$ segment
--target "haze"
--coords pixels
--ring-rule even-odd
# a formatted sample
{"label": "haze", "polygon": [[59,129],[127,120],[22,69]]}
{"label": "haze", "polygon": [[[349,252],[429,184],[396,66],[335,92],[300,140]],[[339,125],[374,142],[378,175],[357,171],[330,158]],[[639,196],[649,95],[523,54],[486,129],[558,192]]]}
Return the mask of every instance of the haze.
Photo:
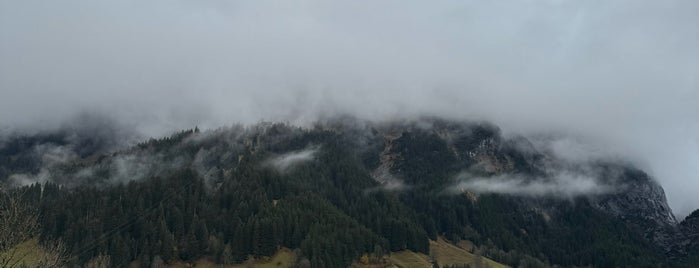
{"label": "haze", "polygon": [[699,85],[699,1],[346,1],[105,1],[54,1],[0,0],[0,125],[3,130],[52,128],[81,113],[105,115],[146,135],[159,135],[195,125],[206,127],[271,120],[304,124],[328,115],[347,114],[373,120],[429,115],[460,119],[489,120],[502,127],[505,133],[532,136],[557,134],[553,147],[567,157],[619,156],[639,164],[663,184],[675,213],[682,216],[699,207]]}

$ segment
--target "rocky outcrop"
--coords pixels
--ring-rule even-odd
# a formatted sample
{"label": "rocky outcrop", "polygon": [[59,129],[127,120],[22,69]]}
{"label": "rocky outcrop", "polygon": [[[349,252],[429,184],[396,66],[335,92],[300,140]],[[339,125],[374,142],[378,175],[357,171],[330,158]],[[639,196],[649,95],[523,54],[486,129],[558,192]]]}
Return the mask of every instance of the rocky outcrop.
{"label": "rocky outcrop", "polygon": [[611,214],[621,219],[642,235],[669,255],[680,255],[684,253],[683,248],[677,244],[682,238],[682,234],[677,227],[678,223],[667,203],[664,191],[660,185],[643,172],[628,167],[623,169],[617,180],[620,180],[621,186],[620,190],[615,193],[598,197],[592,204],[601,211]]}

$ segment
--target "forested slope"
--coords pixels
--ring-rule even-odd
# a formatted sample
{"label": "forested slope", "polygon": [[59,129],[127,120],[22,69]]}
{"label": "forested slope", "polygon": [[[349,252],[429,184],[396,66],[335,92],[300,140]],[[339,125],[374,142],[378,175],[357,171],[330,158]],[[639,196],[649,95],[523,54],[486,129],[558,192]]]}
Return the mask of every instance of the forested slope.
{"label": "forested slope", "polygon": [[[347,118],[327,121],[308,128],[268,123],[247,127],[238,126],[206,131],[189,130],[108,153],[100,151],[87,155],[73,154],[60,161],[32,163],[17,167],[16,156],[28,154],[26,150],[4,148],[3,162],[5,193],[20,192],[27,205],[37,208],[40,241],[62,241],[67,247],[66,261],[69,266],[82,265],[100,256],[108,256],[112,267],[122,267],[136,261],[146,268],[154,263],[193,262],[204,257],[221,264],[241,263],[250,256],[271,256],[280,248],[298,249],[298,265],[316,267],[347,267],[364,255],[380,256],[405,250],[430,255],[430,241],[443,237],[454,243],[464,240],[472,241],[480,254],[505,264],[518,267],[575,266],[615,267],[647,267],[688,265],[685,251],[671,242],[673,237],[682,236],[673,217],[659,217],[669,213],[661,188],[644,173],[627,165],[605,162],[594,163],[594,173],[604,185],[644,186],[649,191],[615,191],[558,196],[555,192],[536,195],[471,191],[462,181],[472,178],[498,179],[502,176],[522,177],[522,181],[555,180],[559,170],[581,170],[586,168],[559,161],[545,151],[538,151],[525,138],[505,139],[494,126],[482,123],[452,122],[435,119],[379,123],[362,122]],[[629,192],[656,200],[650,205],[634,204],[620,208]],[[67,145],[53,138],[24,145],[28,149],[40,144],[65,149]],[[40,182],[20,187],[16,186],[33,180]]]}

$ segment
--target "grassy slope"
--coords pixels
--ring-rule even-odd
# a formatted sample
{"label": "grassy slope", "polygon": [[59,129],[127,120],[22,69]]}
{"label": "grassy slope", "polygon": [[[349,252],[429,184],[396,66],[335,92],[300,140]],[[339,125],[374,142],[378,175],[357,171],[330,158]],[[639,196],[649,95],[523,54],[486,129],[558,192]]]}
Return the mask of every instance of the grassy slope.
{"label": "grassy slope", "polygon": [[251,267],[258,268],[291,268],[295,262],[296,257],[290,249],[283,248],[270,258],[265,258],[258,260],[250,260],[243,264],[225,265],[217,264],[205,258],[199,260],[193,265],[189,263],[179,262],[164,266],[170,268],[199,267],[204,268],[247,268]]}
{"label": "grassy slope", "polygon": [[[398,267],[410,268],[415,267],[431,267],[431,259],[434,258],[440,266],[458,264],[470,264],[474,262],[476,258],[476,256],[464,249],[449,243],[440,237],[437,241],[430,241],[430,250],[432,257],[422,254],[418,254],[411,251],[402,251],[391,255],[391,261]],[[509,267],[484,257],[483,261],[493,268],[504,268]]]}
{"label": "grassy slope", "polygon": [[[405,268],[432,268],[432,258],[436,259],[440,266],[456,264],[471,264],[476,259],[475,255],[460,247],[453,245],[441,238],[436,241],[430,241],[430,246],[431,256],[406,250],[406,251],[395,252],[390,255],[390,261],[394,267]],[[228,265],[228,266],[216,264],[207,259],[202,259],[196,262],[193,266],[204,268],[246,268],[250,267],[261,268],[286,268],[291,267],[295,263],[296,257],[290,249],[283,248],[270,258],[265,258],[257,260],[250,260],[243,264]],[[483,261],[493,268],[507,268],[510,266],[504,265],[484,257]],[[166,266],[171,268],[192,267],[191,264],[179,262]],[[357,265],[357,267],[375,267],[370,265]]]}
{"label": "grassy slope", "polygon": [[[462,248],[449,243],[441,238],[436,241],[430,241],[430,249],[432,257],[420,253],[416,253],[408,250],[399,252],[392,253],[390,259],[395,267],[408,268],[420,268],[422,267],[431,268],[431,261],[433,257],[440,265],[463,264],[472,263],[475,259],[475,255]],[[270,258],[266,258],[258,260],[251,260],[244,264],[237,264],[227,266],[216,264],[206,259],[201,259],[194,264],[195,267],[210,268],[218,267],[243,268],[253,267],[258,268],[286,268],[291,267],[295,263],[296,257],[290,249],[283,248]],[[22,256],[20,262],[30,266],[43,252],[36,239],[31,239],[14,247],[18,250],[16,256]],[[486,258],[482,259],[493,268],[506,268],[507,266],[496,262]],[[186,263],[179,262],[166,266],[171,268],[190,267],[193,265]]]}
{"label": "grassy slope", "polygon": [[427,267],[431,268],[430,257],[426,255],[420,253],[416,253],[408,250],[399,252],[392,253],[390,259],[393,264],[398,267],[406,268],[421,267]]}
{"label": "grassy slope", "polygon": [[[19,264],[13,267],[27,266],[31,267],[37,264],[36,263],[44,253],[43,249],[40,247],[37,239],[31,239],[19,244],[15,246],[12,250],[16,250],[12,262]],[[4,257],[4,254],[8,254],[9,251],[0,254]]]}
{"label": "grassy slope", "polygon": [[[252,267],[260,268],[287,268],[292,267],[295,262],[296,257],[292,251],[288,249],[284,248],[279,251],[271,258],[268,260],[264,260],[256,261]],[[244,265],[233,266],[233,267],[240,268],[251,267],[248,263]]]}

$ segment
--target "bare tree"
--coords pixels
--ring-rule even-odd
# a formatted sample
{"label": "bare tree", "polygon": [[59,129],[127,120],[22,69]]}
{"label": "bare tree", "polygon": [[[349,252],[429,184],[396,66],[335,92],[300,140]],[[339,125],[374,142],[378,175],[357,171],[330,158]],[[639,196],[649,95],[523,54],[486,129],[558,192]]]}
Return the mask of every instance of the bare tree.
{"label": "bare tree", "polygon": [[[36,238],[39,230],[38,211],[36,207],[27,203],[25,198],[26,190],[15,190],[8,192],[0,192],[0,268],[27,267],[26,260],[32,252],[32,250],[22,250],[17,247],[20,243]],[[62,267],[66,259],[67,253],[65,246],[61,241],[55,242],[48,242],[43,245],[40,245],[41,249],[34,258],[30,267]]]}
{"label": "bare tree", "polygon": [[62,241],[58,241],[42,246],[43,252],[39,257],[39,259],[34,267],[41,267],[54,268],[63,267],[66,261],[68,256],[66,248]]}
{"label": "bare tree", "polygon": [[474,251],[474,253],[475,257],[473,262],[472,263],[474,268],[485,268],[486,266],[486,264],[482,256],[480,248]]}
{"label": "bare tree", "polygon": [[101,254],[89,260],[85,266],[85,268],[107,268],[111,267],[111,257],[108,255],[103,255]]}
{"label": "bare tree", "polygon": [[7,193],[0,192],[0,229],[0,267],[17,267],[29,252],[22,252],[15,246],[34,237],[38,231],[38,212],[34,207],[27,204],[23,201],[26,191],[15,191]]}

